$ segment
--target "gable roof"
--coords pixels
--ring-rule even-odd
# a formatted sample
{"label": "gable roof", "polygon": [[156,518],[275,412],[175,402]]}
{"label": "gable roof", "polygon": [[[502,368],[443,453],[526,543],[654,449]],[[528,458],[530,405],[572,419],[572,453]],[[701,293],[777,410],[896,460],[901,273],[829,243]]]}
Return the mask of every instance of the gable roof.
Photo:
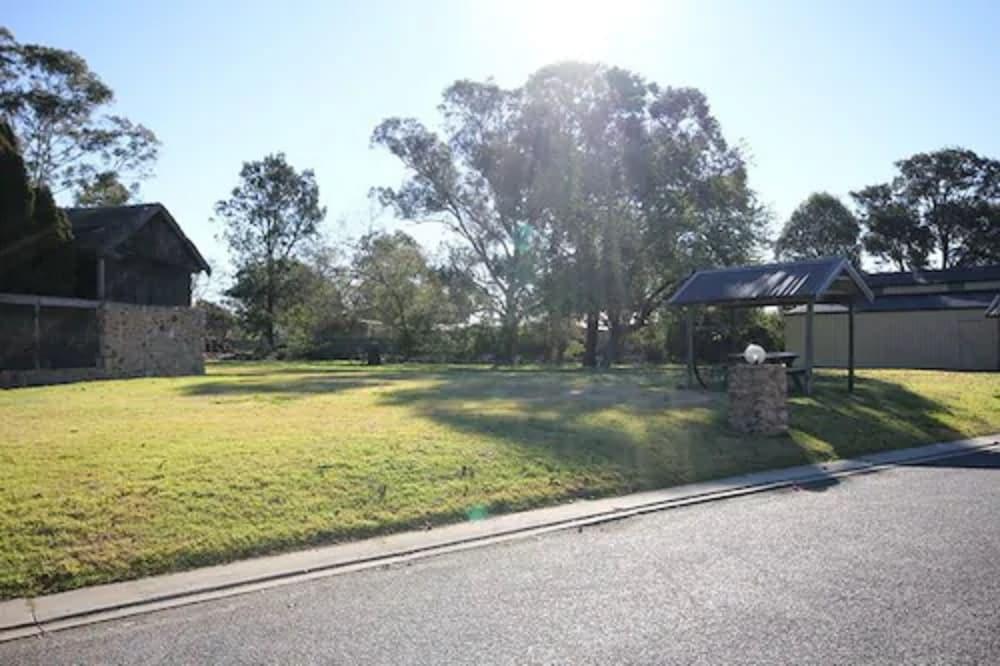
{"label": "gable roof", "polygon": [[996,318],[1000,318],[1000,293],[998,293],[993,300],[989,306],[987,307],[986,314],[987,317]]}
{"label": "gable roof", "polygon": [[919,270],[898,272],[865,274],[865,278],[869,285],[874,288],[893,286],[912,286],[984,281],[1000,281],[1000,264],[982,266],[953,268],[941,270]]}
{"label": "gable roof", "polygon": [[835,302],[859,295],[869,302],[873,299],[872,292],[861,275],[847,259],[838,256],[804,261],[697,271],[688,278],[668,301],[669,305],[718,304],[757,306],[806,303],[811,300]]}
{"label": "gable roof", "polygon": [[210,274],[211,268],[194,244],[183,232],[166,207],[158,203],[134,205],[87,208],[64,208],[72,226],[75,244],[82,249],[91,250],[101,254],[111,252],[156,217],[160,215],[177,236],[198,268]]}

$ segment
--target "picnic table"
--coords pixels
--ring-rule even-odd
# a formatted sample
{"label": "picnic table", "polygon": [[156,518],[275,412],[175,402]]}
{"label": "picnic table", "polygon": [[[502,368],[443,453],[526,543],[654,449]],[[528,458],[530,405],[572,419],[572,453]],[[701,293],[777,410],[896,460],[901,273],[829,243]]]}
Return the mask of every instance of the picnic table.
{"label": "picnic table", "polygon": [[[765,356],[765,363],[770,364],[784,364],[786,367],[786,373],[800,392],[805,392],[805,387],[803,380],[806,373],[806,369],[792,367],[799,356],[797,352],[768,352]],[[731,360],[738,362],[746,362],[743,353],[732,353],[728,355]]]}
{"label": "picnic table", "polygon": [[[765,363],[770,364],[783,364],[787,367],[791,367],[800,356],[797,352],[768,352],[765,356]],[[743,353],[732,353],[728,355],[731,360],[746,362]]]}

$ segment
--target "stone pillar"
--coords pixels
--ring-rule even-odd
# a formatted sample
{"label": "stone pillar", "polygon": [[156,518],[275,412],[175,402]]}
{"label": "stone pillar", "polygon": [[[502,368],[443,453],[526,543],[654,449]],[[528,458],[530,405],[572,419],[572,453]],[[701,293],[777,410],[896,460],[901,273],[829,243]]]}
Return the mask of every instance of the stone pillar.
{"label": "stone pillar", "polygon": [[773,435],[786,433],[788,429],[787,382],[785,366],[781,364],[760,365],[738,364],[730,369],[728,381],[729,413],[729,423],[732,428],[742,433]]}

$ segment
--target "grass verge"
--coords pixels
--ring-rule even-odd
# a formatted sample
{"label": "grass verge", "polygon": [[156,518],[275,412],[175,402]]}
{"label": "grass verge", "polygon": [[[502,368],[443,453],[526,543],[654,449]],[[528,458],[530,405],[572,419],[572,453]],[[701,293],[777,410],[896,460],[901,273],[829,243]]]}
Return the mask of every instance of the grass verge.
{"label": "grass verge", "polygon": [[722,401],[694,404],[676,388],[676,370],[624,369],[605,372],[424,366],[368,368],[338,364],[213,364],[205,377],[96,382],[0,392],[0,598],[33,595],[232,560],[238,558],[528,508],[577,498],[610,495],[1000,431],[1000,374],[905,371],[861,371],[856,396],[848,397],[841,374],[822,374],[814,398],[793,398],[789,437],[741,439],[727,430]]}

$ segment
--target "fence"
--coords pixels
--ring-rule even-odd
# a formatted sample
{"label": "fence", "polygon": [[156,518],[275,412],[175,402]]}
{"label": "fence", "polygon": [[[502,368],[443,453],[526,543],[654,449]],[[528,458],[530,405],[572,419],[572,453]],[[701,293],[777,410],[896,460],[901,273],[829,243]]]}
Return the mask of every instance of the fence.
{"label": "fence", "polygon": [[0,370],[26,370],[96,368],[99,364],[100,348],[98,315],[97,310],[99,302],[87,300],[11,294],[0,294]]}

